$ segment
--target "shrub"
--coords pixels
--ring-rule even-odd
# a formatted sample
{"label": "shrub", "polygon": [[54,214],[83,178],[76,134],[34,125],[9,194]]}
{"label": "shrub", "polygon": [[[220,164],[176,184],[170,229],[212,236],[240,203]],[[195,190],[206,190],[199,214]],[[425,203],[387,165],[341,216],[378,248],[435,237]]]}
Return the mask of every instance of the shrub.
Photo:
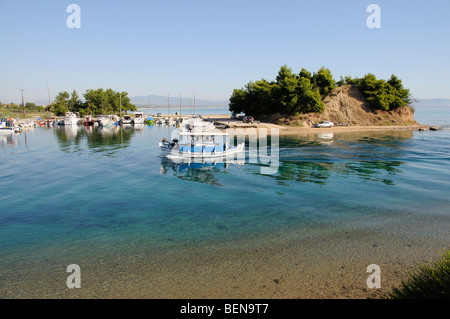
{"label": "shrub", "polygon": [[419,266],[414,272],[410,273],[407,281],[403,281],[399,287],[393,288],[391,293],[389,295],[390,298],[395,299],[450,299],[450,251],[447,251],[441,255],[441,259],[435,261],[431,261],[430,265],[427,264]]}

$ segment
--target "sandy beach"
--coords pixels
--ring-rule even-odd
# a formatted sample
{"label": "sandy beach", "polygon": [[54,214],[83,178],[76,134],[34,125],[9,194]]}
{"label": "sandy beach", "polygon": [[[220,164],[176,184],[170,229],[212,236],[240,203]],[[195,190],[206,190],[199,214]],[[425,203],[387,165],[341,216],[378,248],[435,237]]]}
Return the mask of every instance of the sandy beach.
{"label": "sandy beach", "polygon": [[307,134],[316,133],[336,133],[353,132],[376,131],[384,131],[388,130],[401,131],[410,131],[429,130],[431,126],[418,124],[416,125],[390,125],[368,126],[359,126],[355,125],[347,126],[335,126],[331,128],[300,127],[285,126],[264,122],[257,122],[250,124],[244,124],[241,120],[231,119],[229,115],[206,115],[201,117],[206,120],[213,121],[217,124],[230,127],[228,128],[240,128],[244,129],[251,128],[259,129],[263,128],[268,130],[268,134],[273,129],[278,129],[278,135],[285,135]]}

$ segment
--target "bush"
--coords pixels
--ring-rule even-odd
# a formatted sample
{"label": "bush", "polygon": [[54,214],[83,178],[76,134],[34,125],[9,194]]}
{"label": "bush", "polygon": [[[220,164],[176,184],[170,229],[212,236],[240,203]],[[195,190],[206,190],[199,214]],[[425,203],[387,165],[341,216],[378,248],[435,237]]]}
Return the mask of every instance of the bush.
{"label": "bush", "polygon": [[450,299],[450,250],[442,254],[442,258],[434,262],[433,260],[430,265],[425,264],[420,266],[412,273],[410,273],[407,281],[403,281],[399,287],[393,288],[391,293],[389,295],[390,298],[395,299]]}

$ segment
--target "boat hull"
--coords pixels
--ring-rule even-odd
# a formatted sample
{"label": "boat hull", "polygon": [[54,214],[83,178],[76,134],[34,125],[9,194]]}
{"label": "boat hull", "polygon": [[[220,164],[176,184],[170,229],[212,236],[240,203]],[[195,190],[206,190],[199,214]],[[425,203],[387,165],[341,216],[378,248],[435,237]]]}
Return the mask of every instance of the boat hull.
{"label": "boat hull", "polygon": [[160,148],[163,155],[169,158],[179,157],[190,158],[220,158],[229,156],[237,154],[243,151],[245,144],[243,143],[231,148],[220,151],[212,150],[214,151],[205,151],[204,146],[201,151],[200,148],[191,147],[187,147],[182,149],[173,149],[168,145],[164,143],[160,143]]}

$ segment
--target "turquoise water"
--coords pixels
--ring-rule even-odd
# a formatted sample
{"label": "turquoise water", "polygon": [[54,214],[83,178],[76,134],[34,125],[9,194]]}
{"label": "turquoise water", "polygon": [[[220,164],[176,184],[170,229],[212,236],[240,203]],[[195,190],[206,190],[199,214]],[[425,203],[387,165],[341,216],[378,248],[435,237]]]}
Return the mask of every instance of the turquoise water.
{"label": "turquoise water", "polygon": [[[399,216],[408,216],[408,234],[426,241],[450,242],[448,230],[450,219],[450,130],[431,132],[407,132],[391,131],[319,135],[315,134],[280,137],[280,164],[276,173],[271,175],[261,174],[261,163],[178,164],[160,157],[157,141],[170,135],[170,127],[146,126],[141,129],[119,128],[112,130],[93,128],[39,128],[27,130],[20,135],[0,136],[0,202],[0,274],[15,272],[9,268],[11,260],[20,260],[20,271],[27,272],[27,263],[61,247],[90,247],[101,242],[102,248],[98,254],[120,253],[118,243],[130,242],[155,247],[169,244],[173,247],[202,243],[215,243],[267,236],[276,232],[338,224],[354,228],[385,228]],[[423,221],[438,221],[442,228],[431,231]]]}

